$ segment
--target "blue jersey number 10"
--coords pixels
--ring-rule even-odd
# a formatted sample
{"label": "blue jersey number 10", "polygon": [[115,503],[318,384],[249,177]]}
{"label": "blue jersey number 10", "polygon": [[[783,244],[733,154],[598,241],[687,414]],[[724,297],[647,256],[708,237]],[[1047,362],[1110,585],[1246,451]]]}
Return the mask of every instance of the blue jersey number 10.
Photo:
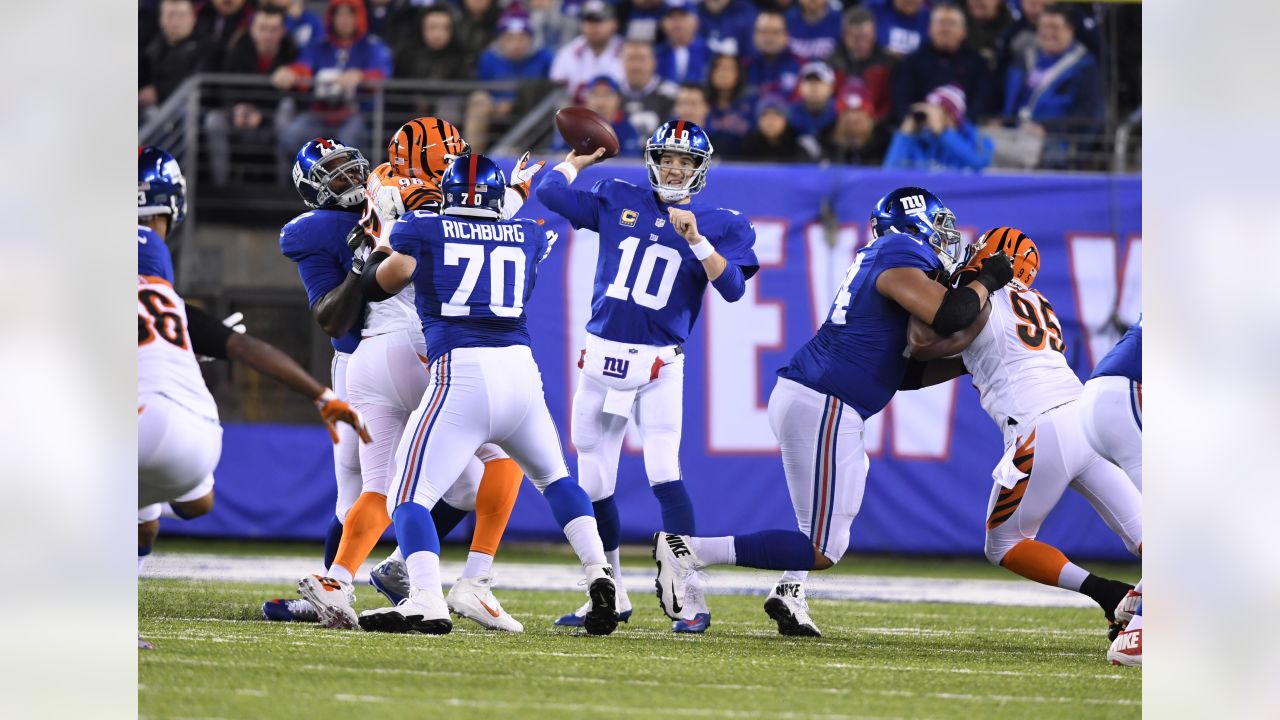
{"label": "blue jersey number 10", "polygon": [[[488,253],[489,283],[489,309],[496,317],[519,317],[523,311],[523,299],[525,284],[525,253],[520,247],[505,245],[495,247]],[[448,317],[468,316],[471,312],[469,302],[486,263],[485,246],[460,243],[444,243],[444,260],[446,266],[456,266],[465,262],[460,283],[448,303],[442,303],[441,315]],[[508,264],[513,266],[514,275],[512,304],[505,304],[505,292]]]}
{"label": "blue jersey number 10", "polygon": [[[644,252],[633,284],[627,284],[640,242],[639,237],[629,236],[618,245],[623,253],[616,276],[606,289],[606,296],[624,301],[630,297],[636,304],[655,310],[664,308],[669,300],[681,261],[680,253],[673,248],[656,243],[650,244]],[[663,262],[662,274],[656,292],[651,293],[649,289],[659,260]]]}

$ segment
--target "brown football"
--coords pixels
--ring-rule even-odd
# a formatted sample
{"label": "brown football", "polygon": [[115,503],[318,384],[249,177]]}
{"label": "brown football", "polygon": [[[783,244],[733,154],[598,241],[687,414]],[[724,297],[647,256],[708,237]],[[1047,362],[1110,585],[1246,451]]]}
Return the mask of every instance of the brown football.
{"label": "brown football", "polygon": [[584,107],[567,107],[558,111],[555,117],[556,128],[572,149],[581,155],[590,155],[601,147],[605,148],[604,158],[616,156],[620,151],[619,141],[616,134],[608,122],[596,112]]}

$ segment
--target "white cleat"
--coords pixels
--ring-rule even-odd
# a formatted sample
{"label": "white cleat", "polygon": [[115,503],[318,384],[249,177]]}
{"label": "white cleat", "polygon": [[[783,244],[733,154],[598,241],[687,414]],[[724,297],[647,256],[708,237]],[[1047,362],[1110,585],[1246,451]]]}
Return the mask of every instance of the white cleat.
{"label": "white cleat", "polygon": [[686,537],[659,531],[653,537],[653,555],[658,571],[655,583],[656,593],[663,611],[671,620],[689,620],[693,618],[693,608],[687,607],[688,584],[690,575],[696,572],[699,563],[688,543]]}
{"label": "white cleat", "polygon": [[452,623],[449,617],[449,609],[440,591],[414,590],[411,595],[396,606],[380,608],[361,613],[358,622],[360,627],[367,631],[397,633],[416,632],[435,635],[448,634],[452,628]]}
{"label": "white cleat", "polygon": [[612,567],[606,563],[585,566],[585,571],[590,607],[583,618],[583,627],[590,635],[609,635],[616,629],[619,619],[617,608],[617,586],[614,580]]}
{"label": "white cleat", "polygon": [[459,578],[450,590],[446,599],[447,608],[454,614],[474,621],[487,629],[518,633],[523,632],[523,625],[504,610],[492,591],[493,576],[473,578]]}
{"label": "white cleat", "polygon": [[308,575],[298,582],[299,593],[311,603],[319,617],[319,623],[324,627],[336,629],[355,629],[359,623],[353,606],[355,595],[351,583],[317,575]]}
{"label": "white cleat", "polygon": [[1127,625],[1133,618],[1142,600],[1142,593],[1134,590],[1130,589],[1117,605],[1114,611],[1115,621],[1123,625]]}
{"label": "white cleat", "polygon": [[764,605],[765,612],[777,623],[779,633],[785,636],[821,637],[821,633],[809,615],[803,584],[794,582],[778,583],[770,593]]}
{"label": "white cleat", "polygon": [[1113,665],[1136,666],[1142,666],[1142,627],[1131,630],[1124,630],[1114,639],[1107,653],[1107,658]]}

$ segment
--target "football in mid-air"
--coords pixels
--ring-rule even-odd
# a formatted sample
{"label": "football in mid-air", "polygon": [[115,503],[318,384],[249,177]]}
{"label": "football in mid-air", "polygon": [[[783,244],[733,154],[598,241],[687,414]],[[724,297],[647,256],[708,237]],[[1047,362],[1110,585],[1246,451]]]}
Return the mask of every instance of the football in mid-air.
{"label": "football in mid-air", "polygon": [[596,112],[584,107],[567,107],[558,111],[555,117],[556,127],[569,146],[580,155],[590,155],[601,147],[605,148],[604,158],[616,156],[620,149],[618,137],[608,122]]}

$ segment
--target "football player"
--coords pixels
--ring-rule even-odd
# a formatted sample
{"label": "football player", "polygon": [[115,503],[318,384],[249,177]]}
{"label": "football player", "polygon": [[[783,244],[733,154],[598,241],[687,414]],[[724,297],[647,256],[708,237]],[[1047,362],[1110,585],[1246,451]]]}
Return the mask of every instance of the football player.
{"label": "football player", "polygon": [[[708,284],[730,303],[740,299],[759,265],[754,253],[755,227],[737,211],[695,202],[694,196],[706,185],[713,149],[704,131],[693,123],[676,119],[657,128],[643,150],[650,186],[644,189],[618,179],[600,181],[589,190],[571,187],[579,172],[602,158],[603,149],[590,156],[571,152],[539,186],[537,199],[578,228],[599,232],[596,279],[572,413],[571,438],[578,452],[578,477],[591,500],[615,577],[620,577],[619,514],[614,498],[620,454],[628,420],[634,420],[642,441],[646,475],[661,508],[663,529],[688,536],[696,533],[694,511],[681,474],[678,455],[682,428],[684,345],[698,316]],[[697,581],[684,604],[690,609],[672,625],[675,632],[704,632],[711,618]],[[556,625],[580,626],[590,603],[558,619]],[[620,586],[619,609],[624,620],[631,615],[631,602]]]}
{"label": "football player", "polygon": [[809,615],[803,586],[808,571],[829,568],[841,559],[849,544],[850,526],[862,502],[868,463],[863,447],[864,420],[881,411],[905,381],[908,319],[915,317],[945,336],[968,326],[978,315],[989,294],[1004,286],[1013,275],[1008,256],[997,254],[985,259],[976,278],[951,290],[935,280],[950,273],[958,263],[961,239],[953,214],[935,195],[919,187],[902,187],[880,198],[871,214],[872,240],[856,253],[822,326],[782,370],[769,399],[769,422],[780,445],[782,461],[799,530],[772,530],[727,537],[692,537],[666,532],[656,533],[653,540],[659,602],[667,615],[677,620],[690,611],[683,602],[690,576],[701,566],[721,564],[786,571],[765,602],[765,609],[783,635],[817,636],[821,633]]}
{"label": "football player", "polygon": [[165,240],[186,215],[185,180],[174,157],[159,148],[139,148],[138,205],[138,285],[139,572],[154,543],[162,513],[187,520],[210,512],[214,502],[212,472],[221,452],[221,432],[216,405],[204,382],[195,355],[239,361],[313,400],[336,445],[340,440],[338,423],[352,427],[359,438],[370,441],[361,416],[276,347],[248,335],[237,333],[181,299],[173,289],[173,263]]}
{"label": "football player", "polygon": [[[1084,386],[1082,401],[1083,409],[1084,433],[1091,446],[1100,456],[1123,469],[1140,492],[1142,486],[1142,321],[1141,315],[1111,351],[1099,363]],[[1113,639],[1107,658],[1116,665],[1142,665],[1142,584],[1141,579],[1135,588],[1129,591],[1115,609],[1115,620],[1126,627]]]}
{"label": "football player", "polygon": [[[352,356],[347,374],[351,403],[366,415],[376,442],[361,448],[360,463],[364,479],[362,491],[353,509],[360,512],[343,533],[335,564],[327,576],[313,575],[301,579],[298,590],[319,610],[327,627],[356,628],[357,618],[348,592],[355,572],[389,525],[386,494],[392,470],[392,457],[411,412],[417,407],[429,381],[423,363],[427,353],[411,287],[388,299],[367,305],[359,347]],[[501,607],[491,590],[493,558],[516,497],[522,475],[519,467],[492,444],[483,446],[458,483],[432,510],[437,529],[445,536],[474,508],[477,512],[476,531],[463,575],[450,591],[449,609],[488,628],[518,632],[524,628]],[[404,124],[389,140],[388,161],[371,172],[360,201],[364,215],[347,240],[356,257],[353,272],[357,276],[366,256],[403,212],[420,209],[439,210],[441,176],[452,159],[470,149],[454,125],[434,117],[421,117]],[[407,578],[398,554],[374,569],[370,582],[395,604],[407,594]],[[506,191],[516,210],[527,195],[527,186]],[[526,183],[543,163],[532,165]]]}
{"label": "football player", "polygon": [[929,383],[969,372],[982,405],[1004,435],[1005,453],[993,472],[994,481],[987,509],[985,553],[990,562],[1031,580],[1079,592],[1097,602],[1110,622],[1116,622],[1114,610],[1133,586],[1095,575],[1070,561],[1059,549],[1036,539],[1040,526],[1069,486],[1082,494],[1131,551],[1139,555],[1142,539],[1141,495],[1116,466],[1107,462],[1089,445],[1082,422],[1082,385],[1064,357],[1065,343],[1052,303],[1032,286],[1039,270],[1041,256],[1033,240],[1015,228],[1001,227],[986,232],[974,246],[972,257],[955,277],[960,284],[975,276],[985,259],[999,254],[1012,258],[1013,279],[992,294],[990,308],[969,328],[946,339],[913,319],[908,337],[913,357],[931,362]]}
{"label": "football player", "polygon": [[396,452],[395,473],[387,503],[410,575],[411,595],[395,607],[362,612],[359,625],[369,631],[447,633],[452,626],[439,579],[439,540],[429,511],[456,480],[481,444],[495,443],[512,456],[542,494],[582,562],[592,603],[584,624],[588,634],[609,634],[617,627],[616,590],[586,494],[568,473],[554,423],[546,406],[539,372],[531,353],[524,308],[532,293],[539,262],[546,257],[555,239],[533,220],[502,220],[506,182],[505,174],[489,159],[472,153],[456,160],[442,177],[443,214],[418,210],[397,220],[386,245],[380,245],[370,257],[361,281],[367,298],[381,302],[414,282],[417,308],[425,335],[432,379],[420,406],[414,411]]}

